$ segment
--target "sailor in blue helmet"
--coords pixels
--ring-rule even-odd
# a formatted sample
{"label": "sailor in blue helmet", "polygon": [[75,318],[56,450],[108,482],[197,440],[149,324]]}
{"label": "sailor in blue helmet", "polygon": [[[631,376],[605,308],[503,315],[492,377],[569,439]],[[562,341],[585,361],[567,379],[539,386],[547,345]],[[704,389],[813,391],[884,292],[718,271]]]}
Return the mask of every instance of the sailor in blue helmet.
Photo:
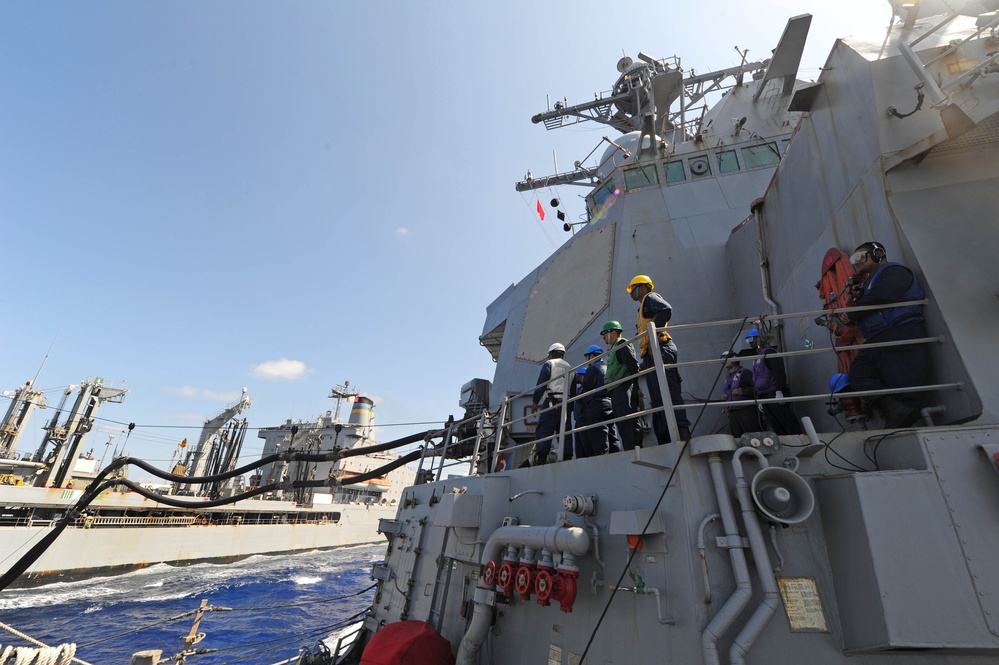
{"label": "sailor in blue helmet", "polygon": [[[752,372],[747,368],[743,368],[736,353],[727,351],[721,355],[725,360],[724,366],[728,373],[722,391],[722,399],[726,402],[730,401],[735,402],[753,399],[753,379]],[[759,411],[752,403],[726,407],[731,434],[738,439],[743,433],[763,430],[760,424]]]}
{"label": "sailor in blue helmet", "polygon": [[[606,365],[600,358],[604,350],[598,345],[594,344],[588,347],[584,355],[588,362],[582,384],[583,419],[586,424],[593,425],[604,423],[613,417],[611,397],[603,387],[606,373]],[[616,430],[613,425],[602,424],[577,434],[577,457],[588,457],[618,451]]]}
{"label": "sailor in blue helmet", "polygon": [[[861,391],[909,387],[927,384],[928,361],[926,345],[911,344],[861,350],[852,362],[849,372],[849,381],[854,390]],[[912,270],[901,264],[888,261],[885,246],[871,240],[858,246],[850,259],[856,273],[868,276],[852,293],[854,305],[882,305],[923,299],[925,294]],[[866,344],[915,339],[927,336],[921,304],[848,313],[844,320],[857,326]],[[886,428],[910,427],[919,419],[919,396],[914,393],[898,393],[873,398],[872,402],[884,417]]]}
{"label": "sailor in blue helmet", "polygon": [[[746,342],[759,356],[753,362],[751,370],[753,377],[753,391],[757,399],[769,399],[778,397],[778,392],[782,395],[790,395],[783,358],[773,358],[767,356],[778,352],[776,348],[768,344],[766,339],[761,336],[757,328],[752,328],[747,335]],[[802,428],[797,418],[787,403],[774,402],[761,405],[769,422],[770,429],[779,435],[802,434]]]}

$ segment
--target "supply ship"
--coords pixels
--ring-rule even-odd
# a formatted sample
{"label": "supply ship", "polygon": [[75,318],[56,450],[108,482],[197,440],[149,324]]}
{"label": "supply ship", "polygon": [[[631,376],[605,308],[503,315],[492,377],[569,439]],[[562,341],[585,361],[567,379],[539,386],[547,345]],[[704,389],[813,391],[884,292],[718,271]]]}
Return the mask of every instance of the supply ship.
{"label": "supply ship", "polygon": [[[650,50],[607,65],[612,88],[581,104],[555,103],[532,119],[548,130],[595,122],[608,128],[597,163],[576,162],[572,171],[523,178],[515,187],[557,211],[571,235],[554,254],[489,304],[480,341],[497,365],[492,381],[478,380],[490,399],[457,426],[466,445],[448,454],[474,462],[475,475],[415,485],[404,491],[397,514],[379,527],[389,541],[386,559],[371,570],[379,585],[362,631],[363,663],[392,662],[393,642],[433,663],[516,665],[787,663],[985,665],[999,659],[999,576],[989,570],[999,546],[999,281],[995,192],[999,190],[999,17],[995,1],[976,2],[955,13],[944,2],[897,3],[891,25],[836,41],[816,82],[799,81],[797,71],[811,16],[792,17],[770,58],[710,73]],[[661,412],[672,442],[661,444],[646,423],[642,447],[585,458],[571,455],[572,426],[560,415],[549,464],[530,464],[536,422],[532,394],[548,350],[560,342],[575,371],[607,322],[618,322],[634,343],[666,331],[658,324],[635,328],[636,308],[628,289],[638,275],[673,305],[668,331],[680,351],[676,363],[658,356],[637,382],[643,393],[656,381],[665,404],[643,403],[645,422]],[[874,241],[886,259],[911,268],[926,295],[906,304],[925,316],[926,336],[899,342],[927,350],[930,380],[904,389],[841,391],[851,352],[882,347],[845,336],[849,272],[825,282],[860,245]],[[744,339],[755,328],[785,364],[792,392],[758,400],[721,401],[724,352],[745,354]],[[732,436],[723,410],[739,406],[762,409],[778,402],[794,412],[803,434],[779,434],[770,428]],[[874,405],[902,395],[916,395],[921,405],[912,426],[888,428]],[[571,220],[559,201],[566,186],[587,187],[584,218]],[[669,396],[667,370],[681,374],[683,405]],[[555,409],[571,413],[576,398],[566,389]],[[682,408],[691,423],[687,437],[675,414]]]}
{"label": "supply ship", "polygon": [[[129,483],[125,464],[115,471],[108,486],[92,496],[85,506],[78,505],[99,477],[99,461],[84,446],[99,409],[105,403],[121,403],[127,392],[97,378],[66,389],[36,453],[22,460],[15,453],[18,439],[34,408],[45,405],[45,395],[27,382],[14,391],[0,433],[0,576],[16,585],[37,584],[126,571],[159,563],[182,565],[203,562],[227,562],[257,554],[280,554],[378,542],[378,520],[394,515],[403,488],[414,483],[415,471],[403,465],[381,472],[374,471],[398,461],[397,455],[378,449],[372,437],[374,400],[344,385],[335,387],[329,396],[337,400],[335,409],[311,421],[291,421],[257,430],[264,443],[262,460],[273,460],[253,468],[252,475],[233,475],[249,425],[237,417],[252,403],[246,393],[204,423],[198,442],[187,450],[186,441],[181,444],[182,456],[170,469],[171,482],[154,485]],[[51,542],[23,571],[16,571],[14,566],[47,536]],[[340,450],[327,461],[296,461],[281,452],[316,454]],[[293,487],[294,479],[329,479],[324,487]],[[351,410],[346,422],[340,421],[340,407],[346,402]],[[66,401],[76,393],[71,408]]]}

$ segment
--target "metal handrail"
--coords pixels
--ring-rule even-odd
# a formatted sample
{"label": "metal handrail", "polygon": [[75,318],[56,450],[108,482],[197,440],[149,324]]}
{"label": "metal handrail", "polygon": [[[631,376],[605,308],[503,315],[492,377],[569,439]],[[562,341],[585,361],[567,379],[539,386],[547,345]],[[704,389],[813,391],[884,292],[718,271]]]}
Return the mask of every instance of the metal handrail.
{"label": "metal handrail", "polygon": [[[549,440],[557,446],[559,457],[564,460],[566,452],[566,434],[573,434],[660,412],[664,413],[672,441],[680,439],[674,411],[694,407],[727,407],[735,405],[758,405],[774,403],[805,402],[828,400],[832,393],[826,393],[735,401],[711,400],[674,405],[671,400],[665,373],[667,369],[722,364],[726,361],[720,358],[664,364],[658,344],[651,344],[653,366],[584,394],[569,396],[568,380],[560,403],[537,412],[559,409],[562,416],[558,431],[551,436],[503,448],[501,444],[508,427],[527,420],[527,416],[506,420],[513,401],[532,393],[540,386],[504,397],[500,411],[503,416],[497,426],[497,438],[490,471],[494,472],[501,453],[508,453]],[[565,429],[565,415],[570,403],[601,390],[608,392],[614,387],[647,375],[655,371],[664,405],[592,424]],[[766,353],[767,358],[797,357],[857,350],[946,342],[945,336],[929,336],[913,339],[885,342],[871,342],[846,346]],[[844,307],[776,315],[766,315],[751,319],[761,324],[767,321],[876,310],[928,304],[926,299],[876,305]],[[864,397],[943,390],[962,390],[964,383],[954,382],[893,389],[850,392],[850,397]],[[745,325],[748,318],[734,319],[668,326],[671,332],[720,326]],[[668,328],[658,328],[650,322],[647,330],[628,341],[633,344],[647,336],[651,339]],[[593,362],[588,361],[572,368],[566,376],[570,377],[575,370]],[[742,356],[740,360],[762,358],[762,354]],[[603,352],[598,358],[603,358],[617,349],[613,348]]]}

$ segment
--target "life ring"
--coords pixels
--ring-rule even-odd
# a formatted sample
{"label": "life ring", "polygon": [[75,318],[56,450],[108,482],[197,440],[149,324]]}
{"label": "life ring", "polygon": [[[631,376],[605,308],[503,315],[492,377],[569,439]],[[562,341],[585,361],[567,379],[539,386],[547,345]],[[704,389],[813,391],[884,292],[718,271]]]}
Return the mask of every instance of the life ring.
{"label": "life ring", "polygon": [[199,521],[201,525],[207,525],[208,521],[208,520],[206,517],[202,516]]}

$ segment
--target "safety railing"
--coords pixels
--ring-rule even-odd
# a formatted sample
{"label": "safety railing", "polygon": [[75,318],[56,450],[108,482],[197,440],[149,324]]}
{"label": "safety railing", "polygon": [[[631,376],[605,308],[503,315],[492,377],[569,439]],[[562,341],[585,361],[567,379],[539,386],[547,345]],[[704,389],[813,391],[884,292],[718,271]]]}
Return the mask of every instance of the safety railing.
{"label": "safety railing", "polygon": [[[648,421],[657,413],[662,413],[666,421],[671,440],[678,442],[680,435],[675,412],[682,409],[723,408],[737,406],[795,402],[826,402],[833,396],[828,392],[802,395],[729,401],[709,399],[673,405],[666,377],[666,370],[725,364],[725,358],[717,358],[664,364],[659,345],[653,342],[650,346],[654,365],[614,382],[607,383],[594,391],[572,396],[568,386],[559,402],[537,412],[539,418],[542,412],[556,410],[559,414],[559,427],[553,435],[504,447],[503,443],[515,425],[527,422],[529,416],[510,417],[511,406],[515,401],[534,393],[538,386],[504,398],[498,415],[494,450],[491,455],[490,471],[495,472],[501,456],[509,454],[512,461],[514,451],[551,441],[558,452],[558,458],[564,460],[568,453],[565,443],[567,436],[637,418]],[[576,401],[602,391],[609,393],[615,387],[654,374],[663,400],[663,405],[577,427],[566,428],[567,415]],[[741,341],[743,330],[750,321],[761,327],[780,320],[820,316],[835,317],[840,314],[927,304],[926,299],[881,305],[858,306],[723,320],[670,326],[668,330],[672,333],[716,327],[737,326],[741,327],[729,347],[734,347]],[[929,336],[921,338],[779,352],[767,352],[766,359],[836,354],[858,350],[945,342],[944,336]],[[872,397],[905,393],[956,390],[963,388],[962,382],[928,384],[912,387],[849,392],[849,397]],[[650,322],[648,329],[628,342],[637,345],[642,338],[654,339],[667,328],[657,328]],[[576,369],[587,366],[592,360],[570,368],[566,377],[567,387]],[[759,354],[740,356],[739,361],[751,361],[765,357]],[[601,360],[618,349],[611,349],[599,355]]]}

